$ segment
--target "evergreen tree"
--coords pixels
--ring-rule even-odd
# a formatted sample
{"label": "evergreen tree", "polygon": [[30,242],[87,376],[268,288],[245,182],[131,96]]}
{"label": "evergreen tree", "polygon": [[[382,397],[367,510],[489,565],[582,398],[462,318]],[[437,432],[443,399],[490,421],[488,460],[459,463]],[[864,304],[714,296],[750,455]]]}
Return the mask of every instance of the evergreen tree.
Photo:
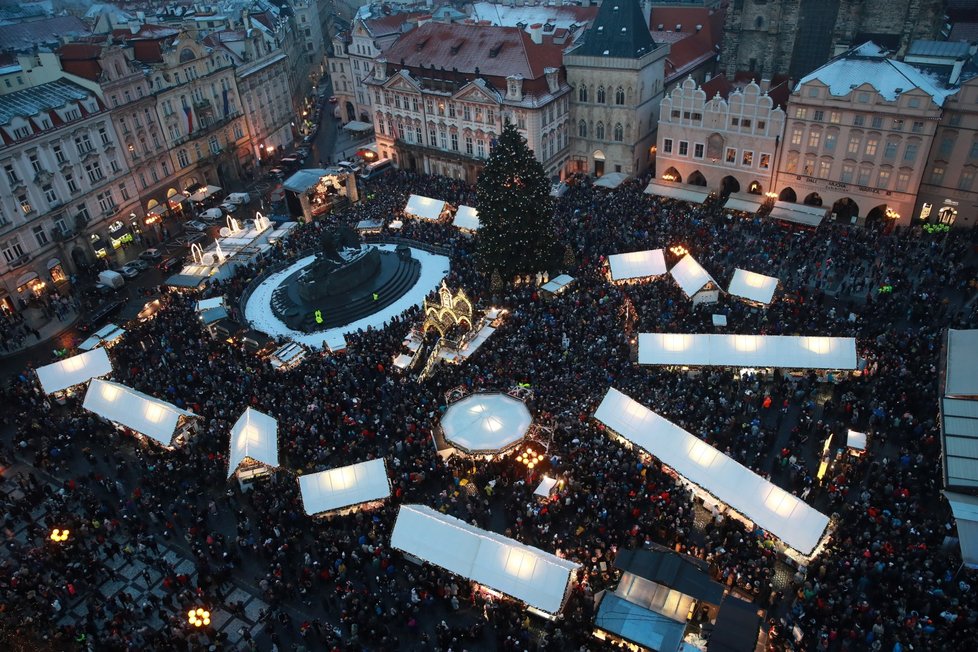
{"label": "evergreen tree", "polygon": [[479,178],[477,186],[477,203],[480,225],[477,250],[480,262],[487,273],[497,270],[507,282],[515,274],[535,273],[544,270],[548,266],[553,237],[552,220],[553,206],[550,194],[550,185],[541,163],[536,160],[525,140],[512,124],[506,124]]}

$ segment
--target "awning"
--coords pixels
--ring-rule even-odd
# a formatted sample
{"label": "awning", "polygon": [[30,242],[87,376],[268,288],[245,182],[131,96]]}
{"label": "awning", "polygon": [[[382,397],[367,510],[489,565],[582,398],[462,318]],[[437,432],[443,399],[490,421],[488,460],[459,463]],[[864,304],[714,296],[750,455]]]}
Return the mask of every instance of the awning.
{"label": "awning", "polygon": [[160,204],[158,204],[147,210],[147,215],[150,216],[157,215],[162,216],[167,210],[165,206]]}
{"label": "awning", "polygon": [[828,208],[808,206],[803,204],[797,204],[781,201],[777,201],[771,211],[770,215],[772,218],[813,227],[817,227],[825,217],[829,209]]}
{"label": "awning", "polygon": [[666,182],[652,181],[645,190],[645,194],[653,194],[659,196],[695,203],[702,203],[708,197],[709,193],[700,186],[692,186]]}
{"label": "awning", "polygon": [[601,178],[594,182],[594,186],[609,189],[614,189],[621,185],[628,177],[628,174],[617,172],[611,172],[603,175]]}
{"label": "awning", "polygon": [[373,125],[369,123],[354,120],[344,125],[343,129],[352,132],[365,132],[373,129]]}
{"label": "awning", "polygon": [[53,258],[48,261],[46,268],[49,270],[53,269],[58,266],[61,265],[61,261],[57,258]]}
{"label": "awning", "polygon": [[978,497],[949,491],[943,491],[950,505],[957,525],[959,543],[963,562],[970,568],[978,568]]}
{"label": "awning", "polygon": [[731,195],[725,203],[725,208],[750,213],[756,213],[759,209],[761,205],[762,199],[758,198],[756,201],[751,199]]}
{"label": "awning", "polygon": [[203,201],[222,190],[220,187],[208,185],[189,196],[190,201],[199,202]]}
{"label": "awning", "polygon": [[390,496],[390,483],[384,458],[300,476],[298,479],[303,506],[308,516],[345,508],[359,504],[384,499]]}
{"label": "awning", "polygon": [[39,278],[38,274],[32,271],[26,273],[19,278],[16,283],[15,287],[19,289],[20,288],[26,285],[30,282]]}

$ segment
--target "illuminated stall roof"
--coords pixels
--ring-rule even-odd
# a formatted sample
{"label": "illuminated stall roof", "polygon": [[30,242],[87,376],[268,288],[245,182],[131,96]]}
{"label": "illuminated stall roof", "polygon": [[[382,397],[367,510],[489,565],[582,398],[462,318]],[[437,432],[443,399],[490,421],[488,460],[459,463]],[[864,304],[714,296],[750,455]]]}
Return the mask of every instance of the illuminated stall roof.
{"label": "illuminated stall roof", "polygon": [[110,323],[104,326],[94,333],[84,341],[78,345],[78,349],[82,351],[89,351],[104,345],[111,345],[120,339],[127,331],[115,324]]}
{"label": "illuminated stall roof", "polygon": [[247,458],[271,467],[278,467],[277,421],[273,417],[248,407],[231,428],[229,463],[229,476],[233,475],[239,465]]}
{"label": "illuminated stall roof", "polygon": [[609,255],[608,259],[611,277],[614,281],[655,276],[665,274],[667,270],[663,250],[657,249]]}
{"label": "illuminated stall roof", "polygon": [[532,417],[527,407],[522,401],[502,393],[480,393],[468,396],[449,406],[441,419],[441,425],[446,441],[457,448],[472,454],[498,452],[511,447],[523,439],[532,423]]}
{"label": "illuminated stall roof", "polygon": [[943,491],[945,496],[950,504],[956,523],[962,560],[969,568],[978,568],[978,497],[949,491]]}
{"label": "illuminated stall roof", "polygon": [[37,368],[36,372],[43,391],[49,395],[89,381],[94,378],[107,375],[112,372],[112,366],[105,349],[100,348],[95,349]]}
{"label": "illuminated stall roof", "polygon": [[427,197],[411,194],[404,210],[405,214],[423,219],[432,220],[439,220],[445,209],[445,201],[434,199]]}
{"label": "illuminated stall roof", "polygon": [[575,279],[569,275],[565,274],[561,274],[551,279],[546,283],[541,286],[541,290],[554,294],[559,294],[563,292],[571,285],[575,282]]}
{"label": "illuminated stall roof", "polygon": [[473,207],[465,205],[460,205],[453,220],[453,225],[461,229],[473,231],[478,231],[480,227],[480,223],[477,209]]}
{"label": "illuminated stall roof", "polygon": [[169,403],[142,393],[124,385],[94,378],[89,386],[82,406],[97,415],[152,439],[166,446],[170,446],[180,424],[180,420],[185,417],[196,417],[194,413],[177,407]]}
{"label": "illuminated stall roof", "polygon": [[645,193],[692,203],[703,203],[709,195],[708,191],[703,190],[701,186],[694,186],[683,184],[679,184],[672,182],[661,182],[653,180],[644,191]]}
{"label": "illuminated stall roof", "polygon": [[690,255],[686,255],[669,271],[676,282],[688,297],[692,297],[698,292],[711,282],[719,287],[709,273]]}
{"label": "illuminated stall roof", "polygon": [[808,369],[853,370],[857,365],[855,338],[808,336],[785,336],[665,333],[640,333],[639,338],[638,363],[645,365],[758,367],[788,369]]}
{"label": "illuminated stall roof", "polygon": [[737,268],[734,273],[727,292],[734,296],[765,305],[770,304],[779,282],[778,278],[764,275]]}
{"label": "illuminated stall roof", "polygon": [[304,508],[307,514],[312,515],[332,511],[359,504],[390,497],[390,484],[384,458],[300,476],[298,480]]}
{"label": "illuminated stall roof", "polygon": [[580,565],[490,531],[480,529],[424,505],[401,505],[391,537],[391,547],[515,598],[530,606],[550,614],[557,614],[562,606],[574,573]]}
{"label": "illuminated stall roof", "polygon": [[814,551],[829,524],[829,518],[796,497],[751,471],[720,451],[615,389],[611,387],[595,412],[593,417],[626,440],[657,458],[689,481],[700,487],[800,553],[807,555]]}

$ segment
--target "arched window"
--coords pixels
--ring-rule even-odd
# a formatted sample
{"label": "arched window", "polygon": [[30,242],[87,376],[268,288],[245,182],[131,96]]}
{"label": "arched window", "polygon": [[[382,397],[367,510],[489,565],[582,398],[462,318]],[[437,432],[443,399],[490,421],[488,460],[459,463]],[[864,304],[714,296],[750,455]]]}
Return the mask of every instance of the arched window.
{"label": "arched window", "polygon": [[617,142],[623,142],[623,128],[621,123],[617,123],[614,128],[614,140]]}
{"label": "arched window", "polygon": [[597,92],[597,102],[602,104],[606,103],[606,99],[605,90],[603,86],[599,86]]}
{"label": "arched window", "polygon": [[605,135],[604,134],[604,127],[603,122],[597,122],[595,129],[596,138],[600,140],[604,139]]}
{"label": "arched window", "polygon": [[582,119],[579,123],[579,137],[583,138],[587,138],[587,123]]}
{"label": "arched window", "polygon": [[618,87],[615,93],[615,103],[618,105],[625,105],[625,93],[623,87]]}
{"label": "arched window", "polygon": [[579,101],[585,104],[588,100],[588,94],[587,87],[582,84],[579,88]]}

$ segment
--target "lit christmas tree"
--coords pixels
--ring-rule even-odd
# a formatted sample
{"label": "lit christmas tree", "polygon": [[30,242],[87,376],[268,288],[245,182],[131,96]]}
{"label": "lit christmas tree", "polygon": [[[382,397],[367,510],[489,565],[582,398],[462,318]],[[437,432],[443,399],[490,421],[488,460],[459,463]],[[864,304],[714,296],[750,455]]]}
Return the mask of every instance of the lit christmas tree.
{"label": "lit christmas tree", "polygon": [[550,195],[550,185],[541,163],[536,160],[526,141],[512,124],[506,124],[479,178],[477,188],[477,206],[480,224],[478,235],[478,257],[486,273],[497,271],[508,282],[516,274],[532,274],[547,269],[553,238],[552,219],[553,207]]}

